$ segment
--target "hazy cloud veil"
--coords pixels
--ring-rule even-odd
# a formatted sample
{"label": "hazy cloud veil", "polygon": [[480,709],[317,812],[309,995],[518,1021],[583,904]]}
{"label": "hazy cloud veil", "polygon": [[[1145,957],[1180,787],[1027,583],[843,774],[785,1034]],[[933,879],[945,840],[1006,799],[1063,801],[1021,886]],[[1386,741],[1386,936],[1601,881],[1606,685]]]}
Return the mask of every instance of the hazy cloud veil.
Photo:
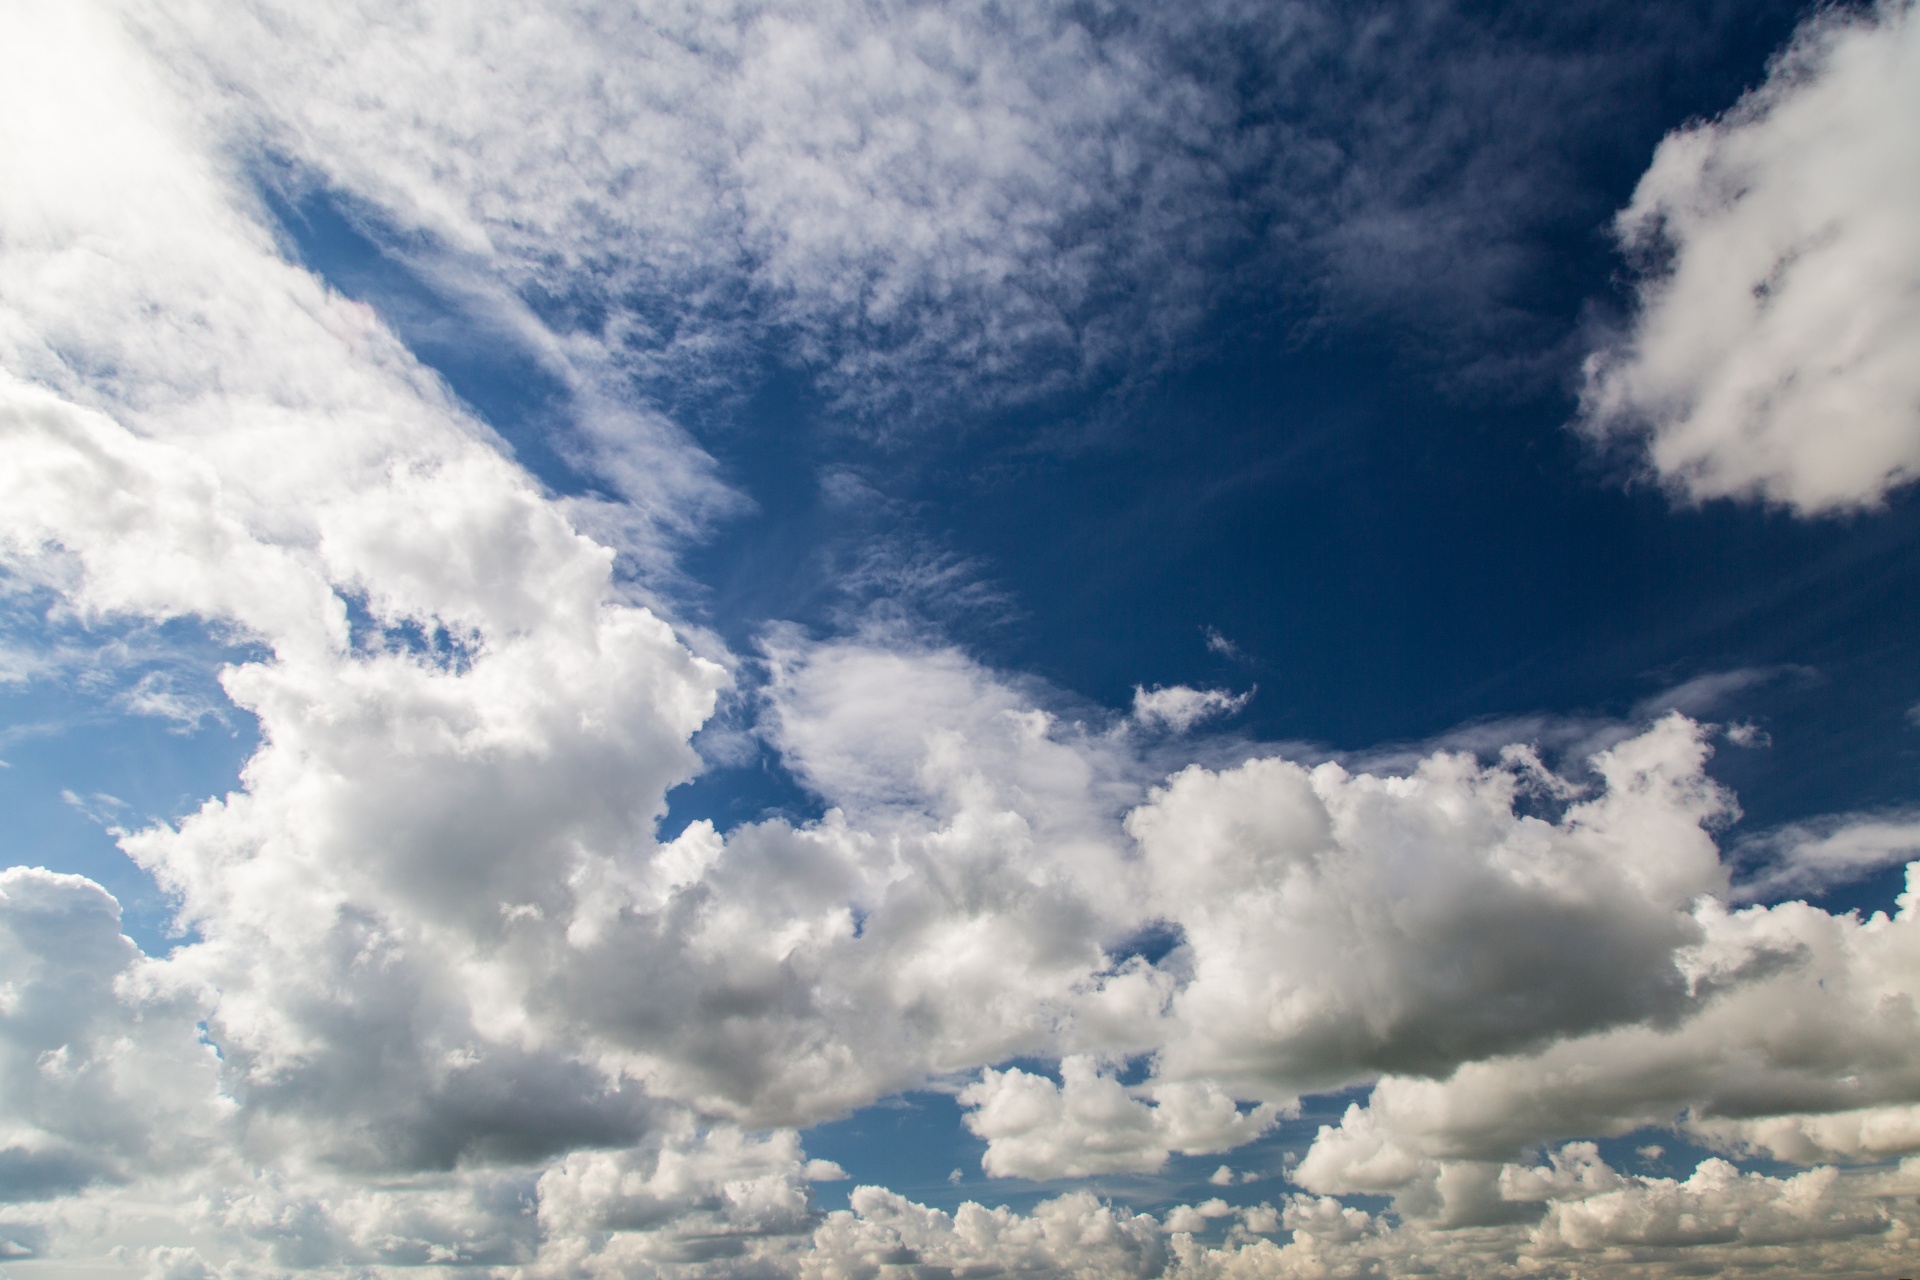
{"label": "hazy cloud veil", "polygon": [[[145,955],[98,883],[30,865],[0,871],[0,1250],[10,1274],[229,1277],[461,1267],[532,1276],[1153,1276],[1883,1274],[1920,1226],[1920,871],[1892,914],[1838,914],[1757,891],[1718,842],[1738,800],[1707,772],[1721,730],[1677,712],[1618,725],[1554,768],[1533,748],[1421,751],[1411,768],[1378,770],[1224,737],[1253,692],[1155,685],[1102,719],[924,627],[872,625],[826,636],[764,618],[755,653],[731,652],[675,593],[676,557],[746,502],[699,444],[698,428],[768,361],[801,371],[858,431],[895,439],[1176,363],[1239,265],[1287,263],[1366,310],[1320,217],[1359,181],[1311,188],[1323,139],[1239,128],[1238,103],[1196,64],[1248,29],[1276,84],[1348,35],[1311,7],[1173,19],[1074,6],[125,3],[19,0],[0,14],[0,532],[9,602],[40,619],[47,665],[64,637],[191,621],[227,706],[256,720],[260,738],[230,790],[116,838],[178,908],[179,945]],[[1653,467],[1696,496],[1759,496],[1811,512],[1873,503],[1915,473],[1915,21],[1898,7],[1814,21],[1751,99],[1662,145],[1620,225],[1627,240],[1672,242],[1630,331],[1588,363],[1584,422],[1646,438]],[[1073,1184],[1023,1209],[927,1206],[879,1185],[822,1214],[809,1187],[842,1175],[798,1130],[929,1084],[956,1096],[989,1175],[1037,1182],[1142,1173],[1267,1139],[1317,1095],[1358,1090],[1256,1204],[1208,1200],[1149,1213]],[[564,392],[563,452],[585,481],[562,497],[372,309],[303,265],[275,208],[330,200],[392,259],[510,337]],[[704,768],[695,738],[727,705],[821,809],[661,837],[668,793]],[[1870,814],[1781,833],[1769,884],[1798,889],[1913,854],[1911,822]],[[1597,1144],[1651,1128],[1721,1156],[1628,1173]]]}

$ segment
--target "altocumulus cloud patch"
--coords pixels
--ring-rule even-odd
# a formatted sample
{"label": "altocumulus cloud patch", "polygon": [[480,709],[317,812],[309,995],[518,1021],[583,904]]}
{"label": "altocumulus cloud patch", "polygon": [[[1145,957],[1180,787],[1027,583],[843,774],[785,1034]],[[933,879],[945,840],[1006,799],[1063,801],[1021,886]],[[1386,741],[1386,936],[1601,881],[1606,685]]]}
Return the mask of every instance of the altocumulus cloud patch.
{"label": "altocumulus cloud patch", "polygon": [[[166,815],[117,819],[112,838],[173,904],[178,938],[143,952],[94,880],[27,863],[0,873],[0,1255],[22,1275],[112,1270],[171,1278],[476,1268],[511,1276],[1886,1274],[1920,1227],[1920,872],[1862,912],[1795,897],[1898,868],[1914,850],[1911,810],[1844,806],[1750,837],[1715,758],[1766,736],[1713,724],[1714,706],[1484,722],[1417,749],[1276,745],[1234,726],[1288,681],[1196,619],[1193,645],[1241,664],[1207,684],[1141,680],[1127,709],[988,660],[930,609],[847,611],[829,628],[754,617],[752,648],[730,647],[679,558],[755,501],[703,447],[769,364],[814,389],[822,477],[850,438],[908,453],[982,415],[1098,396],[1207,356],[1197,333],[1262,280],[1334,325],[1383,311],[1431,336],[1503,291],[1535,213],[1469,182],[1496,160],[1426,155],[1410,179],[1396,83],[1418,53],[1476,55],[1519,85],[1568,37],[1424,14],[1206,10],[1181,20],[1121,8],[17,4],[0,21],[0,547],[23,647],[7,679],[31,683],[73,639],[187,619],[230,644],[211,678],[259,739],[237,776]],[[1913,19],[1895,7],[1810,21],[1751,97],[1659,145],[1618,227],[1672,253],[1642,284],[1633,329],[1587,363],[1583,422],[1645,437],[1654,468],[1693,495],[1766,498],[1808,513],[1899,500],[1912,407],[1900,378],[1911,151],[1897,127]],[[401,269],[490,317],[564,393],[562,450],[592,491],[556,496],[397,334],[402,326],[295,260],[261,182],[324,190]],[[864,1179],[829,1213],[819,1188],[849,1171],[807,1150],[807,1129],[928,1088],[953,1096],[990,1184],[942,1207]],[[819,807],[662,831],[675,791],[707,769],[765,755]],[[1352,1104],[1237,1181],[1233,1165],[1332,1094]],[[1305,110],[1317,69],[1336,64],[1363,128]],[[1456,84],[1436,136],[1465,137],[1489,105]],[[1465,328],[1547,354],[1557,341],[1503,315]],[[1627,1155],[1648,1133],[1691,1156],[1674,1168]],[[1018,448],[982,468],[1067,464]]]}

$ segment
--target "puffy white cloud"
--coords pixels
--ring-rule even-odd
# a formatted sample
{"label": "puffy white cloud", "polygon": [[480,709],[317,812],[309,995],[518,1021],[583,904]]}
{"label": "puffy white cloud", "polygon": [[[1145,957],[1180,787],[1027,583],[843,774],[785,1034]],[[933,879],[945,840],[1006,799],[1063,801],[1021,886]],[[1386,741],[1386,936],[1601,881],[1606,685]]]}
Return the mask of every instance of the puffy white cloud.
{"label": "puffy white cloud", "polygon": [[1722,1159],[1704,1160],[1686,1180],[1618,1177],[1597,1160],[1588,1144],[1571,1187],[1566,1176],[1571,1164],[1567,1151],[1555,1154],[1552,1170],[1503,1169],[1500,1190],[1514,1200],[1552,1200],[1548,1213],[1533,1233],[1532,1247],[1544,1256],[1631,1246],[1688,1246],[1725,1243],[1780,1244],[1883,1233],[1892,1220],[1886,1205],[1869,1196],[1849,1195],[1839,1170],[1825,1166],[1782,1179],[1740,1171]]}
{"label": "puffy white cloud", "polygon": [[219,1088],[217,1051],[197,1034],[194,1023],[205,1014],[207,995],[146,958],[120,932],[119,905],[92,881],[35,868],[15,867],[0,871],[0,1073],[0,1202],[44,1199],[100,1184],[115,1185],[194,1166],[225,1147],[235,1105]]}
{"label": "puffy white cloud", "polygon": [[1444,1074],[1460,1063],[1609,1024],[1678,1017],[1688,998],[1676,955],[1700,938],[1692,901],[1727,884],[1708,826],[1728,812],[1730,801],[1702,772],[1708,751],[1698,726],[1676,715],[1592,758],[1602,789],[1550,821],[1515,810],[1522,791],[1565,791],[1523,751],[1488,769],[1465,755],[1437,753],[1404,778],[1355,775],[1332,763],[1309,769],[1279,758],[1256,759],[1223,773],[1191,766],[1129,816],[1162,912],[1182,928],[1191,977],[1175,996],[1158,1070],[1168,1078],[1212,1077],[1255,1095],[1282,1098],[1395,1070]]}
{"label": "puffy white cloud", "polygon": [[[194,616],[258,647],[258,656],[222,671],[225,693],[259,720],[263,742],[236,790],[182,821],[129,836],[125,845],[176,897],[199,937],[151,970],[212,1003],[185,1021],[186,1043],[206,1058],[192,1025],[202,1017],[222,1056],[214,1079],[238,1101],[232,1124],[254,1159],[412,1170],[637,1138],[655,1115],[633,1083],[608,1074],[524,1014],[529,976],[603,863],[644,863],[665,790],[695,769],[687,738],[710,713],[725,672],[691,654],[655,616],[622,600],[607,551],[581,536],[369,313],[284,261],[192,116],[111,15],[86,5],[10,8],[4,119],[22,143],[7,148],[0,247],[0,428],[6,432],[4,547],[11,567],[93,618]],[[115,1051],[73,1040],[65,1051],[88,1080],[114,1076]],[[124,1104],[168,1115],[158,1092]]]}
{"label": "puffy white cloud", "polygon": [[1759,497],[1809,514],[1872,505],[1920,472],[1920,375],[1911,354],[1920,342],[1920,143],[1909,123],[1920,113],[1920,29],[1911,4],[1890,0],[1869,16],[1839,11],[1817,15],[1776,63],[1768,80],[1725,116],[1671,135],[1662,143],[1617,226],[1626,246],[1652,262],[1631,334],[1589,360],[1582,407],[1587,426],[1603,434],[1644,432],[1653,469],[1692,498]]}
{"label": "puffy white cloud", "polygon": [[1168,1261],[1157,1223],[1150,1215],[1129,1213],[1083,1192],[1040,1203],[1029,1215],[967,1202],[953,1215],[920,1206],[880,1187],[860,1187],[852,1194],[850,1210],[831,1213],[814,1234],[812,1250],[801,1259],[799,1274],[809,1280],[849,1280],[880,1275],[889,1267],[943,1268],[962,1274],[973,1268],[1052,1277],[1148,1277],[1162,1274]]}
{"label": "puffy white cloud", "polygon": [[660,1141],[620,1152],[577,1152],[547,1168],[537,1187],[541,1231],[550,1243],[540,1265],[558,1274],[630,1275],[637,1266],[736,1258],[756,1251],[762,1241],[806,1234],[815,1223],[807,1190],[808,1169],[791,1131],[755,1139],[727,1127],[700,1134],[684,1119]]}
{"label": "puffy white cloud", "polygon": [[1238,1147],[1262,1135],[1277,1118],[1277,1109],[1267,1104],[1242,1113],[1231,1098],[1211,1082],[1161,1083],[1130,1091],[1086,1056],[1071,1055],[1061,1060],[1061,1083],[1017,1069],[986,1072],[958,1096],[970,1108],[966,1127],[989,1142],[982,1163],[989,1175],[1043,1179],[1159,1169],[1172,1151],[1200,1155]]}
{"label": "puffy white cloud", "polygon": [[1211,1198],[1197,1205],[1177,1205],[1163,1216],[1162,1230],[1171,1233],[1185,1232],[1190,1234],[1205,1231],[1212,1220],[1233,1216],[1235,1211],[1220,1198]]}
{"label": "puffy white cloud", "polygon": [[1442,1080],[1386,1076],[1364,1106],[1355,1103],[1337,1126],[1324,1127],[1293,1176],[1318,1192],[1394,1194],[1406,1213],[1470,1219],[1497,1207],[1489,1195],[1498,1163],[1544,1141],[1670,1125],[1733,1152],[1759,1151],[1788,1160],[1884,1160],[1920,1150],[1912,1110],[1920,1085],[1913,1066],[1919,1046],[1915,896],[1910,888],[1896,916],[1837,917],[1797,902],[1731,913],[1710,898],[1698,908],[1702,940],[1680,959],[1699,999],[1689,1017],[1666,1026],[1644,1023],[1561,1040],[1537,1052],[1467,1063]]}
{"label": "puffy white cloud", "polygon": [[[870,1186],[855,1191],[850,1210],[830,1214],[800,1258],[800,1274],[811,1277],[875,1277],[893,1268],[1000,1269],[1038,1277],[1155,1276],[1171,1280],[1318,1280],[1328,1276],[1533,1275],[1571,1268],[1606,1280],[1722,1273],[1837,1275],[1897,1273],[1919,1222],[1911,1203],[1912,1175],[1866,1176],[1823,1168],[1785,1178],[1741,1173],[1723,1160],[1706,1160],[1684,1180],[1615,1174],[1584,1147],[1555,1154],[1549,1165],[1500,1167],[1494,1195],[1509,1191],[1521,1219],[1503,1225],[1444,1229],[1423,1222],[1382,1220],[1330,1197],[1298,1196],[1234,1213],[1218,1201],[1173,1207],[1161,1225],[1079,1193],[1044,1202],[1027,1215],[967,1203],[950,1216]],[[1227,1215],[1240,1218],[1217,1245],[1193,1237]],[[1172,1233],[1155,1248],[1155,1226]]]}

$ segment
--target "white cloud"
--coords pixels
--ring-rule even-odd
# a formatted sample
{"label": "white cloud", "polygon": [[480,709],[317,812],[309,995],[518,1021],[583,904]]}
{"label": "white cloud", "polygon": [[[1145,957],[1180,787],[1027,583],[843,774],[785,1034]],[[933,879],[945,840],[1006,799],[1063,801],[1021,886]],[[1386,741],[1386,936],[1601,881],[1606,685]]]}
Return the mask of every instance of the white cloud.
{"label": "white cloud", "polygon": [[916,1204],[879,1187],[860,1187],[852,1194],[851,1209],[830,1214],[814,1235],[811,1252],[801,1260],[800,1274],[808,1280],[837,1280],[841,1276],[872,1275],[888,1265],[939,1268],[962,1274],[974,1268],[1051,1277],[1149,1277],[1162,1275],[1169,1259],[1154,1218],[1105,1204],[1084,1191],[1041,1203],[1028,1215],[967,1202],[951,1215]]}
{"label": "white cloud", "polygon": [[1832,815],[1817,821],[1789,825],[1739,842],[1733,852],[1735,859],[1755,868],[1733,888],[1733,901],[1749,902],[1792,894],[1818,893],[1830,886],[1859,879],[1886,867],[1903,864],[1920,854],[1920,823],[1910,813]]}
{"label": "white cloud", "polygon": [[739,1256],[764,1238],[803,1234],[813,1223],[806,1185],[810,1172],[791,1131],[757,1139],[726,1128],[698,1136],[684,1121],[665,1143],[620,1152],[576,1152],[551,1166],[541,1177],[538,1191],[540,1226],[556,1245],[543,1252],[542,1265],[569,1274],[630,1275],[637,1266],[686,1261],[689,1244],[710,1256]]}
{"label": "white cloud", "polygon": [[1202,628],[1207,650],[1220,656],[1238,660],[1244,657],[1238,645],[1215,628],[1210,626]]}
{"label": "white cloud", "polygon": [[1530,1242],[1543,1257],[1624,1247],[1670,1247],[1734,1242],[1773,1245],[1881,1234],[1891,1222],[1886,1206],[1866,1196],[1849,1196],[1837,1169],[1825,1167],[1782,1178],[1742,1172],[1724,1160],[1708,1159],[1684,1180],[1618,1177],[1592,1156],[1589,1146],[1575,1186],[1566,1187],[1567,1152],[1555,1153],[1553,1171],[1505,1168],[1500,1188],[1513,1199],[1554,1201]]}
{"label": "white cloud", "polygon": [[1234,1210],[1221,1199],[1213,1198],[1196,1205],[1179,1204],[1163,1215],[1162,1230],[1171,1234],[1180,1232],[1195,1233],[1206,1231],[1211,1220],[1231,1216]]}
{"label": "white cloud", "polygon": [[1264,1106],[1242,1113],[1229,1096],[1210,1083],[1163,1083],[1130,1090],[1087,1057],[1075,1055],[1062,1059],[1060,1083],[1016,1069],[983,1072],[981,1079],[961,1091],[959,1100],[971,1109],[965,1120],[969,1131],[989,1141],[982,1167],[993,1176],[1044,1179],[1160,1169],[1172,1151],[1202,1155],[1244,1145],[1268,1130],[1278,1117],[1276,1107]]}
{"label": "white cloud", "polygon": [[157,717],[171,721],[177,730],[184,732],[195,730],[208,720],[224,722],[226,709],[222,704],[198,690],[183,689],[170,671],[150,671],[140,677],[119,699],[121,705],[134,714]]}
{"label": "white cloud", "polygon": [[193,1167],[225,1148],[235,1104],[219,1091],[215,1050],[194,1032],[208,995],[145,957],[119,931],[119,907],[104,890],[80,877],[17,866],[0,872],[0,1087],[0,1202],[41,1200],[98,1185],[120,1185]]}
{"label": "white cloud", "polygon": [[1173,1000],[1159,1071],[1173,1080],[1207,1076],[1276,1100],[1394,1070],[1443,1073],[1463,1062],[1613,1023],[1677,1015],[1687,999],[1675,955],[1700,937],[1691,909],[1695,896],[1724,891],[1726,878],[1707,827],[1728,811],[1729,799],[1702,772],[1708,753],[1699,727],[1677,715],[1593,758],[1605,791],[1569,807],[1558,823],[1519,815],[1514,805],[1523,788],[1540,786],[1537,763],[1518,754],[1489,769],[1463,755],[1436,753],[1405,778],[1352,775],[1333,763],[1310,770],[1280,758],[1256,759],[1224,772],[1188,767],[1126,819],[1152,875],[1156,905],[1183,928],[1191,976]]}
{"label": "white cloud", "polygon": [[1645,433],[1651,464],[1662,477],[1695,499],[1729,496],[1766,499],[1810,514],[1872,505],[1920,472],[1920,375],[1911,354],[1920,342],[1920,141],[1909,123],[1920,113],[1920,29],[1910,4],[1889,0],[1868,17],[1837,11],[1814,17],[1766,81],[1723,118],[1673,134],[1664,141],[1617,225],[1627,247],[1659,263],[1642,285],[1639,313],[1627,338],[1589,359],[1582,407],[1586,426],[1600,434]]}
{"label": "white cloud", "polygon": [[1472,1218],[1495,1202],[1487,1194],[1500,1162],[1540,1143],[1585,1134],[1622,1135],[1645,1127],[1673,1127],[1733,1152],[1759,1151],[1800,1162],[1894,1158],[1920,1150],[1912,1109],[1920,1090],[1920,1028],[1903,1011],[1916,1000],[1916,918],[1910,889],[1897,916],[1837,917],[1797,902],[1730,912],[1709,898],[1697,909],[1702,941],[1680,959],[1699,1001],[1688,1017],[1670,1024],[1644,1023],[1562,1040],[1535,1052],[1466,1063],[1442,1080],[1386,1076],[1365,1106],[1353,1105],[1338,1126],[1324,1127],[1294,1175],[1313,1191],[1394,1194],[1405,1213]]}
{"label": "white cloud", "polygon": [[1207,141],[1225,124],[1227,104],[1171,60],[1155,58],[1153,31],[1097,37],[1066,9],[820,5],[549,8],[507,0],[478,7],[434,2],[312,9],[265,0],[245,5],[129,6],[175,72],[204,93],[227,91],[212,113],[240,144],[281,154],[397,227],[396,241],[418,254],[420,231],[447,251],[439,275],[476,269],[536,302],[558,335],[550,348],[585,388],[629,375],[666,400],[711,398],[753,363],[753,344],[782,333],[788,354],[860,407],[1046,394],[1135,355],[1155,359],[1211,289],[1197,262],[1236,231],[1227,173]]}
{"label": "white cloud", "polygon": [[[1918,1223],[1910,1196],[1920,1169],[1884,1177],[1823,1168],[1784,1178],[1741,1173],[1722,1160],[1707,1160],[1682,1180],[1618,1175],[1583,1149],[1556,1152],[1548,1166],[1495,1166],[1493,1195],[1505,1189],[1520,1198],[1505,1202],[1520,1220],[1463,1230],[1381,1219],[1329,1197],[1294,1195],[1280,1205],[1251,1206],[1216,1246],[1192,1238],[1233,1211],[1219,1201],[1173,1207],[1162,1224],[1117,1210],[1082,1192],[1043,1202],[1028,1215],[968,1203],[949,1216],[875,1187],[858,1188],[849,1209],[828,1215],[800,1260],[800,1275],[816,1279],[881,1274],[886,1267],[1001,1270],[1055,1280],[1100,1276],[1158,1276],[1183,1280],[1311,1280],[1326,1276],[1527,1275],[1572,1268],[1604,1280],[1728,1273],[1753,1266],[1800,1275],[1898,1274]],[[1285,1241],[1262,1238],[1285,1229]]]}
{"label": "white cloud", "polygon": [[1132,713],[1133,722],[1145,728],[1161,728],[1177,734],[1185,733],[1204,721],[1235,713],[1244,707],[1253,695],[1253,691],[1237,695],[1218,689],[1201,690],[1182,685],[1164,687],[1157,686],[1150,691],[1141,686],[1135,686]]}
{"label": "white cloud", "polygon": [[[269,38],[261,10],[141,12],[175,61],[155,62],[109,8],[29,3],[0,13],[0,550],[14,579],[105,628],[190,618],[236,645],[216,674],[226,698],[259,722],[260,745],[229,792],[123,843],[176,900],[192,936],[165,959],[139,955],[96,884],[19,867],[0,874],[0,1164],[7,1249],[74,1257],[119,1246],[157,1275],[460,1264],[560,1274],[861,1274],[892,1264],[1106,1276],[1350,1270],[1469,1246],[1310,1196],[1246,1217],[1213,1249],[1179,1228],[1229,1217],[1214,1201],[1161,1221],[1073,1195],[1020,1214],[968,1205],[949,1217],[872,1187],[820,1222],[807,1184],[840,1171],[804,1153],[793,1129],[938,1077],[959,1080],[994,1174],[1131,1170],[1251,1141],[1302,1090],[1386,1079],[1299,1167],[1303,1185],[1519,1212],[1500,1179],[1529,1144],[1672,1119],[1731,1152],[1888,1160],[1912,1149],[1913,1071],[1912,913],[1857,922],[1798,904],[1734,913],[1712,828],[1731,802],[1705,775],[1706,730],[1677,715],[1612,741],[1585,792],[1516,749],[1495,763],[1429,750],[1402,775],[1262,758],[1163,777],[1134,734],[1089,730],[1054,692],[989,671],[960,651],[879,630],[825,642],[769,631],[758,729],[827,814],[655,839],[667,792],[699,767],[691,745],[731,677],[635,598],[579,521],[608,511],[548,497],[371,312],[288,261],[235,168],[234,138],[263,140],[445,246],[560,369],[631,506],[722,503],[701,456],[648,414],[617,421],[619,378],[702,367],[734,301],[720,275],[680,340],[640,331],[648,299],[702,284],[716,243],[763,255],[756,287],[823,360],[844,362],[847,332],[881,326],[875,365],[1016,364],[1123,264],[1084,261],[1049,218],[1102,215],[1129,120],[1180,129],[1212,108],[1044,14],[977,31],[950,14],[839,12],[585,27],[536,9],[275,10],[299,40]],[[1551,1167],[1506,1182],[1547,1192],[1566,1229],[1631,1238],[1640,1208],[1571,1210],[1620,1191],[1717,1212],[1715,1171],[1680,1191]],[[1865,1182],[1733,1183],[1757,1215],[1810,1198],[1852,1223]],[[592,276],[640,299],[598,328],[581,318],[606,298],[567,296],[543,322],[515,291],[560,293]],[[1140,718],[1184,729],[1236,699],[1183,688],[1141,694]],[[241,97],[216,100],[160,28],[196,31]],[[956,342],[925,318],[954,300],[1018,323]],[[1881,856],[1898,842],[1851,829],[1806,866]],[[717,138],[741,143],[722,177],[683,167]],[[128,695],[147,710],[194,711],[160,678]],[[1185,189],[1183,161],[1114,196]],[[1023,1054],[1061,1061],[1061,1083],[1002,1065]],[[1098,1065],[1145,1053],[1151,1070],[1133,1087]],[[806,58],[831,47],[845,74],[823,80]],[[1157,962],[1135,953],[1144,935],[1175,943]],[[628,531],[685,527],[641,511]],[[1105,359],[1096,332],[1067,364]],[[576,116],[517,108],[560,99]]]}
{"label": "white cloud", "polygon": [[[1538,345],[1541,323],[1509,300],[1539,266],[1538,233],[1564,217],[1563,129],[1597,130],[1596,60],[1457,14],[1386,26],[1323,4],[1254,13],[1231,1],[1169,10],[1127,4],[1098,18],[1073,5],[587,4],[558,9],[521,0],[306,6],[279,0],[177,3],[125,0],[121,7],[232,149],[297,193],[326,187],[401,261],[526,346],[576,401],[579,453],[604,479],[689,503],[702,489],[699,463],[672,422],[632,407],[598,424],[637,384],[652,404],[700,412],[735,401],[769,353],[810,376],[878,433],[900,433],[919,412],[1031,400],[1164,366],[1223,295],[1265,290],[1345,315],[1391,315],[1433,336],[1468,332]],[[1607,31],[1628,83],[1650,62],[1640,32]],[[1436,49],[1455,66],[1427,93],[1401,99],[1378,88],[1434,73]],[[1229,46],[1247,75],[1212,75]]]}

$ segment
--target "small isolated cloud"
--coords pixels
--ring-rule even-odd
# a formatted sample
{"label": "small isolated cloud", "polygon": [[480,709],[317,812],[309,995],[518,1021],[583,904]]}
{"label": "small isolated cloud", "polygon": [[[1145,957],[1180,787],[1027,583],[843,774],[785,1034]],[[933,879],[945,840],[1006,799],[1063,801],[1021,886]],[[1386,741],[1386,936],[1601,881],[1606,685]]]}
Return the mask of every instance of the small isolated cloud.
{"label": "small isolated cloud", "polygon": [[1210,1185],[1223,1186],[1231,1185],[1235,1181],[1234,1172],[1230,1166],[1222,1163],[1208,1179]]}
{"label": "small isolated cloud", "polygon": [[1894,0],[1866,18],[1839,9],[1810,20],[1761,86],[1720,119],[1676,132],[1663,142],[1616,227],[1627,252],[1656,265],[1644,279],[1632,331],[1588,359],[1582,420],[1599,437],[1642,436],[1658,476],[1692,498],[1755,497],[1810,514],[1870,506],[1920,473],[1920,220],[1920,28],[1911,6]]}
{"label": "small isolated cloud", "polygon": [[1735,746],[1746,748],[1764,748],[1772,745],[1772,739],[1768,731],[1750,722],[1739,722],[1728,725],[1724,732],[1726,739]]}
{"label": "small isolated cloud", "polygon": [[1133,722],[1145,728],[1163,729],[1175,733],[1184,733],[1204,721],[1237,712],[1245,706],[1253,695],[1253,690],[1236,695],[1217,689],[1202,690],[1183,685],[1173,685],[1149,690],[1142,686],[1135,686],[1132,715]]}
{"label": "small isolated cloud", "polygon": [[828,1159],[816,1158],[808,1161],[804,1167],[804,1176],[808,1182],[826,1182],[847,1180],[850,1175],[837,1163]]}
{"label": "small isolated cloud", "polygon": [[1203,629],[1206,647],[1209,651],[1231,659],[1241,659],[1244,655],[1239,646],[1214,627],[1208,626]]}

